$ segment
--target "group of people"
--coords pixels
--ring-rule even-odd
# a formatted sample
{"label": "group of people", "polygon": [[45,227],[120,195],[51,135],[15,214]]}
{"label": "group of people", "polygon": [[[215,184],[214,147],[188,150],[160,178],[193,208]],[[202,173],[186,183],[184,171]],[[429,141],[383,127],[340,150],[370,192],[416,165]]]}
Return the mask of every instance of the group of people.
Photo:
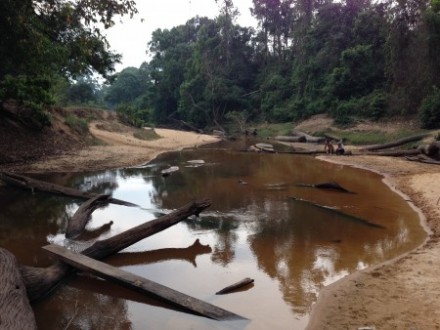
{"label": "group of people", "polygon": [[337,155],[342,155],[345,153],[345,149],[341,139],[337,144],[336,150],[334,147],[331,141],[331,139],[327,138],[326,138],[325,142],[324,151],[327,153],[333,154],[334,153]]}

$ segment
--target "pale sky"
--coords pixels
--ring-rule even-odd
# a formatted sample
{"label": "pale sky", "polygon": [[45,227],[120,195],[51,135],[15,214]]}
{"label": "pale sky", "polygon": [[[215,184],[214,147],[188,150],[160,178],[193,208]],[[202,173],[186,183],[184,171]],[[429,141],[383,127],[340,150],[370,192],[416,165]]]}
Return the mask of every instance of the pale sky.
{"label": "pale sky", "polygon": [[[175,26],[182,25],[191,18],[197,16],[206,16],[210,18],[215,18],[219,13],[219,8],[215,0],[136,0],[139,13],[132,18],[134,19],[124,18],[123,22],[116,21],[116,25],[109,30],[105,31],[112,50],[123,55],[122,64],[116,66],[116,72],[120,71],[124,68],[130,66],[139,67],[145,61],[149,61],[146,53],[147,45],[150,40],[152,32],[158,28],[165,29],[169,29]],[[243,26],[256,26],[256,22],[251,15],[249,10],[252,6],[252,0],[234,0],[234,5],[238,8],[240,15],[237,20],[237,23]]]}

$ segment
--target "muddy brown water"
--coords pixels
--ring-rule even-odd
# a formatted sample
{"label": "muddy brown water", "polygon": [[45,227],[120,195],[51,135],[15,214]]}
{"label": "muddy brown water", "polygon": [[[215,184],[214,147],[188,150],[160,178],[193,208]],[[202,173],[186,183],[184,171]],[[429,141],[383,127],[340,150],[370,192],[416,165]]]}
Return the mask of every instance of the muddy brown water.
{"label": "muddy brown water", "polygon": [[[111,193],[115,197],[139,204],[138,208],[111,205],[94,212],[88,227],[89,232],[82,241],[66,240],[64,234],[67,219],[78,209],[78,201],[41,193],[32,193],[9,187],[0,187],[0,244],[15,254],[22,264],[45,266],[52,262],[40,248],[49,243],[60,244],[79,251],[97,240],[108,237],[166,213],[194,199],[209,197],[213,205],[197,218],[193,217],[149,238],[145,239],[106,261],[111,264],[246,317],[249,321],[233,322],[219,322],[188,314],[150,297],[146,297],[114,284],[86,275],[74,276],[65,281],[49,296],[33,305],[39,329],[175,329],[301,329],[306,326],[310,312],[321,288],[349,274],[392,258],[416,247],[427,237],[416,213],[401,197],[386,186],[378,174],[319,161],[311,157],[294,155],[245,153],[229,150],[207,148],[163,155],[144,168],[77,174],[69,173],[40,175],[35,177],[56,183],[101,193]],[[255,283],[236,292],[224,295],[214,295],[217,291],[246,277],[254,278]],[[334,181],[354,193],[312,188],[307,185]],[[162,177],[160,171],[171,166],[179,166],[180,170],[167,177]],[[205,160],[203,165],[192,164],[189,160]],[[309,201],[329,208],[320,207],[294,198]],[[111,220],[115,223],[109,228],[103,226]],[[198,239],[201,244],[192,245]]]}

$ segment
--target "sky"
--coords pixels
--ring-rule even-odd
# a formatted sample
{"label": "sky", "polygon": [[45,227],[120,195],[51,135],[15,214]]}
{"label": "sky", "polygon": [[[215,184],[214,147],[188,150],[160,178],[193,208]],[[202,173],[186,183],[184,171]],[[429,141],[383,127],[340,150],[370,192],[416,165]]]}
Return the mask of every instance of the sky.
{"label": "sky", "polygon": [[[150,60],[146,53],[148,41],[150,41],[152,32],[159,28],[164,29],[171,29],[172,27],[185,24],[189,19],[196,16],[206,16],[210,18],[214,18],[218,16],[219,10],[218,4],[213,0],[136,0],[139,13],[131,19],[124,17],[122,21],[115,20],[115,26],[105,31],[111,50],[116,52],[122,55],[122,63],[116,66],[116,72],[121,71],[124,67],[132,66],[139,68],[142,62]],[[249,10],[252,6],[252,0],[234,0],[234,5],[238,8],[240,15],[237,20],[237,23],[243,26],[256,26],[256,21],[251,15]]]}

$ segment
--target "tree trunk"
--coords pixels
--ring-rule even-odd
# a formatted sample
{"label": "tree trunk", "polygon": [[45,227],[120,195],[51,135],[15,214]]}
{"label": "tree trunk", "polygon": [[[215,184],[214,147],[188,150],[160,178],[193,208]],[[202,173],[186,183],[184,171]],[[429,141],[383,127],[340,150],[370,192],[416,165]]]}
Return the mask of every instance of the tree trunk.
{"label": "tree trunk", "polygon": [[81,205],[75,213],[71,219],[69,219],[67,228],[66,233],[67,238],[73,239],[79,236],[83,231],[86,225],[90,219],[93,212],[97,209],[103,206],[108,205],[111,195],[107,194],[103,194],[90,199]]}
{"label": "tree trunk", "polygon": [[8,251],[0,247],[0,328],[5,330],[26,329],[37,329],[34,315],[27,296],[26,291],[16,258]]}
{"label": "tree trunk", "polygon": [[[80,253],[95,259],[102,259],[114,254],[143,239],[172,226],[192,215],[197,215],[212,204],[208,198],[190,203],[174,211],[155,220],[150,221],[130,229],[119,234],[104,240],[95,242],[93,245]],[[32,301],[41,298],[51,291],[72,269],[59,261],[51,266],[43,268],[24,266],[20,268],[25,283],[29,298]]]}
{"label": "tree trunk", "polygon": [[80,254],[75,253],[63,247],[55,245],[49,245],[42,248],[54,254],[64,262],[78,269],[95,275],[101,278],[120,284],[136,291],[142,294],[153,295],[161,300],[165,301],[190,312],[216,320],[237,320],[245,318],[231,312],[182,293],[155,282],[115,267]]}
{"label": "tree trunk", "polygon": [[421,153],[421,151],[417,149],[413,149],[409,150],[394,150],[378,152],[366,152],[359,155],[368,155],[387,156],[397,157],[406,156],[417,155]]}
{"label": "tree trunk", "polygon": [[[3,172],[0,175],[0,180],[8,184],[26,189],[33,191],[35,190],[45,192],[67,196],[86,200],[95,197],[97,194],[87,192],[83,192],[79,190],[50,183],[31,178],[21,175],[13,173]],[[113,198],[109,198],[109,203],[127,206],[138,206],[138,205],[128,202]]]}
{"label": "tree trunk", "polygon": [[390,148],[403,145],[403,144],[407,144],[407,143],[421,140],[426,137],[430,135],[430,133],[425,133],[421,134],[415,135],[412,136],[396,140],[392,142],[373,146],[365,148],[365,150],[372,151]]}

